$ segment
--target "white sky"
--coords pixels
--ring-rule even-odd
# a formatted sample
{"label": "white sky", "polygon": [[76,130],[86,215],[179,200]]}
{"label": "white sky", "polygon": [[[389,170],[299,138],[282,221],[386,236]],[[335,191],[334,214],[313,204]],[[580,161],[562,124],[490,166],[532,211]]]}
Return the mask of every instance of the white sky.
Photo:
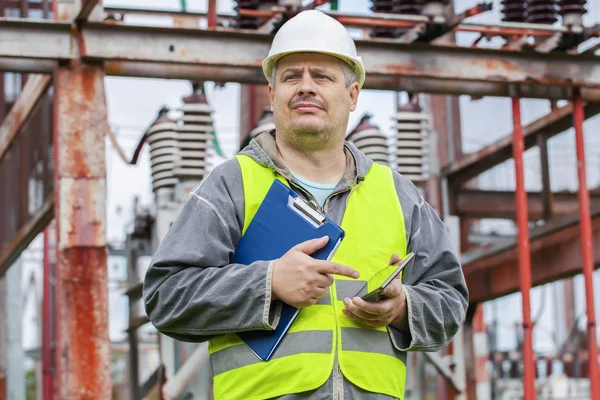
{"label": "white sky", "polygon": [[[164,104],[172,109],[180,106],[182,97],[190,93],[191,87],[188,81],[107,77],[105,83],[109,120],[121,145],[130,157],[139,139]],[[153,199],[147,146],[135,166],[124,165],[107,140],[107,228],[109,241],[123,240],[130,219],[133,197],[138,196],[143,204],[150,205]],[[473,151],[508,134],[512,128],[510,98],[486,98],[476,101],[460,96],[463,151]],[[215,110],[214,115],[217,133],[227,155],[232,156],[237,149],[239,122],[239,84],[229,84],[216,91],[211,84],[207,85],[209,101]],[[554,190],[576,190],[576,168],[572,131],[550,140],[552,186]],[[391,117],[394,112],[394,94],[390,92],[365,90],[361,93],[357,110],[350,116],[349,129],[353,127],[366,110],[375,116],[372,121],[387,134],[391,134]],[[490,322],[496,309],[502,332],[499,345],[503,348],[513,348],[514,342],[513,325],[521,319],[520,294],[515,294],[486,305],[486,321]],[[597,134],[600,129],[600,118],[586,122],[588,182],[591,186],[597,186],[600,179],[600,141]],[[551,331],[554,324],[551,304],[552,292],[548,292],[543,303],[547,303],[535,333],[535,346],[538,351],[553,350]],[[481,187],[514,190],[514,164],[510,161],[481,176]],[[111,297],[111,338],[121,340],[127,313],[125,299],[115,292]],[[540,173],[537,148],[526,152],[526,185],[531,190],[540,190]],[[106,1],[104,6],[134,6],[148,8],[179,9],[179,0],[164,1],[152,0],[137,1],[133,0],[117,1]],[[541,100],[526,100],[522,102],[524,124],[548,112],[548,102]],[[24,311],[24,347],[33,347],[37,339],[31,325],[35,314],[30,301]],[[340,11],[356,13],[370,13],[368,0],[340,0]],[[41,286],[41,267],[35,263],[28,263],[23,273],[23,288],[33,270]],[[532,314],[536,314],[543,299],[541,287],[532,290]],[[485,224],[484,229],[510,232],[513,228],[512,222]],[[580,275],[578,281],[576,315],[585,309]],[[498,21],[499,0],[495,0],[495,11],[476,18],[480,20]],[[188,10],[205,11],[206,1],[188,1]],[[231,12],[232,2],[228,0],[218,0],[218,12]],[[475,4],[476,0],[456,0],[456,9],[460,11]],[[600,310],[600,275],[596,272],[596,309]],[[170,24],[169,20],[153,18],[135,22],[151,24]],[[474,39],[468,34],[459,34],[458,41],[467,43]]]}

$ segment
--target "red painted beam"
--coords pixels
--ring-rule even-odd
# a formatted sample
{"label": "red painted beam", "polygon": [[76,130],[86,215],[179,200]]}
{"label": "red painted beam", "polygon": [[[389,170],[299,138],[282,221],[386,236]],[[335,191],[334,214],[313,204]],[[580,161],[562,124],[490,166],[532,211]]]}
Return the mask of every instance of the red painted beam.
{"label": "red painted beam", "polygon": [[[455,193],[455,200],[450,214],[474,219],[485,218],[515,219],[516,215],[516,209],[514,199],[515,193],[510,191],[495,191],[464,189],[460,188]],[[553,202],[553,216],[556,217],[568,215],[575,213],[579,210],[579,204],[577,193],[565,192],[552,192]],[[540,220],[545,219],[544,195],[539,192],[527,192],[529,220]],[[600,193],[596,191],[590,195],[593,204],[600,203]]]}
{"label": "red painted beam", "polygon": [[[578,215],[572,215],[556,219],[531,231],[531,241],[530,245],[532,274],[532,284],[535,286],[575,275],[582,272],[581,246]],[[517,240],[509,239],[493,245],[486,249],[473,251],[462,254],[463,268],[469,289],[470,303],[475,304],[519,291],[519,282]],[[592,219],[592,248],[600,248],[600,206],[594,204],[591,211]],[[593,263],[597,268],[600,264],[600,253],[595,251]]]}
{"label": "red painted beam", "polygon": [[[456,187],[511,158],[512,154],[513,136],[510,134],[474,153],[467,154],[460,159],[455,163],[443,169],[442,173],[448,178],[449,184]],[[572,118],[573,108],[571,104],[566,105],[566,106],[559,108],[523,127],[524,131],[525,149],[528,149],[536,145],[538,135],[549,138],[563,132],[572,127]],[[590,103],[585,106],[585,118],[589,118],[600,113],[600,103]]]}

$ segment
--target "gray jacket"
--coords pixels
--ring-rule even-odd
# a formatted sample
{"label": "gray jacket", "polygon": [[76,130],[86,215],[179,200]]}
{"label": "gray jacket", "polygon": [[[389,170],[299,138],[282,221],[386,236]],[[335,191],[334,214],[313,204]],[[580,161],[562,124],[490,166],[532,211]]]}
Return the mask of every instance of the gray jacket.
{"label": "gray jacket", "polygon": [[[147,315],[158,330],[164,334],[183,341],[203,342],[216,335],[251,330],[274,329],[279,318],[279,309],[271,299],[272,261],[258,261],[249,266],[230,263],[240,237],[244,219],[244,200],[241,172],[237,160],[233,159],[218,166],[194,189],[155,254],[145,277],[144,296]],[[389,328],[392,344],[399,351],[436,351],[448,345],[464,320],[468,302],[467,288],[457,256],[453,251],[448,233],[443,223],[409,180],[394,172],[395,186],[403,209],[408,250],[415,253],[415,261],[403,273],[403,283],[407,299],[410,335],[393,328]],[[347,170],[325,205],[325,211],[336,223],[341,224],[350,187],[365,176],[373,162],[350,143],[345,143]],[[312,399],[390,399],[386,395],[366,393],[342,378],[336,363],[329,380],[321,387],[311,392],[284,396],[286,400]],[[290,181],[293,188],[308,196],[278,157],[273,136],[266,132],[251,142],[243,151],[261,164],[275,170]]]}

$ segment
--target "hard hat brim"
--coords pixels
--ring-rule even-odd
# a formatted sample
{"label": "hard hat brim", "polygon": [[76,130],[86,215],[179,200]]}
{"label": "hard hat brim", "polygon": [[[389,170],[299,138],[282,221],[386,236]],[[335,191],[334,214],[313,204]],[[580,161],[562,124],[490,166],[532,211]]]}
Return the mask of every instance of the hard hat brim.
{"label": "hard hat brim", "polygon": [[356,79],[360,89],[362,87],[365,80],[365,75],[366,75],[364,67],[360,58],[354,59],[339,53],[310,49],[296,49],[294,50],[271,55],[264,59],[262,63],[262,67],[265,77],[270,84],[272,84],[271,77],[273,68],[276,62],[285,56],[298,53],[315,53],[327,55],[340,59],[350,65],[356,73]]}

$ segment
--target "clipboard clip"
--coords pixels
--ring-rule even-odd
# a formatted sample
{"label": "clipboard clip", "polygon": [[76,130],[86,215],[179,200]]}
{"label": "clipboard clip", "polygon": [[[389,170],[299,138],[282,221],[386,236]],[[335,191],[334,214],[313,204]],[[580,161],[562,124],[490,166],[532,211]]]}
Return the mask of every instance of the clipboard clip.
{"label": "clipboard clip", "polygon": [[323,224],[326,220],[326,217],[311,204],[306,201],[297,195],[292,201],[293,206],[306,218],[319,225]]}

